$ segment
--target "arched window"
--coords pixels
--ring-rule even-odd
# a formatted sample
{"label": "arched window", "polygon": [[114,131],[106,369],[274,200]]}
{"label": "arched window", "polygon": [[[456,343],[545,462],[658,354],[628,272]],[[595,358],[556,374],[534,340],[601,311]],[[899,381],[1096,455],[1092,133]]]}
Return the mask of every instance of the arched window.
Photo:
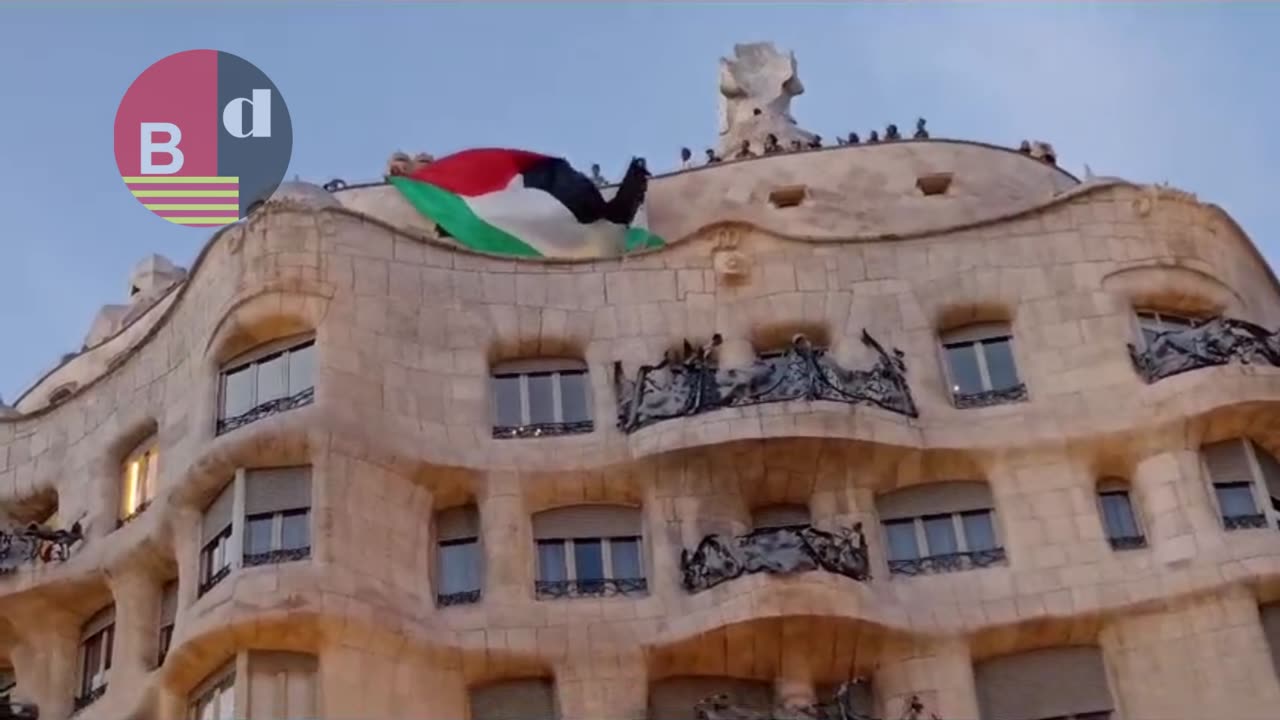
{"label": "arched window", "polygon": [[501,363],[494,367],[491,376],[494,438],[516,438],[585,433],[593,431],[592,409],[589,373],[584,361],[573,359],[531,359]]}
{"label": "arched window", "polygon": [[525,679],[508,679],[473,688],[469,692],[470,720],[557,720],[559,714],[556,707],[555,690],[552,682],[545,678],[529,678]]}
{"label": "arched window", "polygon": [[1186,329],[1194,327],[1200,323],[1202,318],[1187,313],[1168,312],[1147,308],[1135,309],[1140,337],[1139,346],[1145,348],[1161,333]]}
{"label": "arched window", "polygon": [[1101,650],[1095,646],[1072,646],[1034,650],[993,658],[975,664],[975,678],[981,717],[986,720],[1109,720],[1114,707]]}
{"label": "arched window", "polygon": [[1114,550],[1140,549],[1146,546],[1146,539],[1138,522],[1128,484],[1121,478],[1104,478],[1098,482],[1097,491],[1099,510],[1108,542]]}
{"label": "arched window", "polygon": [[889,569],[892,574],[914,575],[985,567],[1005,561],[1005,553],[999,538],[994,516],[994,501],[986,483],[969,481],[952,481],[913,486],[881,495],[876,500],[876,507],[884,529]]}
{"label": "arched window", "polygon": [[534,593],[540,598],[553,598],[647,593],[642,546],[641,515],[639,508],[610,505],[576,505],[547,510],[534,515],[532,523],[537,555],[537,576]]}
{"label": "arched window", "polygon": [[217,433],[224,433],[273,414],[308,404],[314,400],[314,374],[315,370],[314,337],[309,334],[284,339],[263,345],[228,362],[221,371]]}
{"label": "arched window", "polygon": [[1013,335],[1010,325],[1004,321],[969,325],[944,332],[940,337],[947,379],[957,408],[979,407],[1026,399],[1026,388],[1019,376],[1013,352]]}

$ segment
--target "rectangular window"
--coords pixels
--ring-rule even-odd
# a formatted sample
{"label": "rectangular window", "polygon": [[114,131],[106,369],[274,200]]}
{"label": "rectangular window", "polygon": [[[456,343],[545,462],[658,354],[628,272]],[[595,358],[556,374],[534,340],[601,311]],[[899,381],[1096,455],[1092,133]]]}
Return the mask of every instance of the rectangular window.
{"label": "rectangular window", "polygon": [[1205,470],[1212,485],[1224,526],[1228,530],[1266,527],[1280,519],[1276,501],[1278,487],[1276,460],[1265,450],[1244,437],[1203,445],[1201,451]]}
{"label": "rectangular window", "polygon": [[1123,490],[1112,490],[1099,493],[1103,522],[1108,540],[1115,550],[1145,547],[1145,540],[1137,524],[1129,493]]}
{"label": "rectangular window", "polygon": [[[550,370],[511,371],[499,368],[492,377],[494,436],[499,438],[530,437],[590,432],[593,428],[590,402],[588,370],[579,364]],[[512,363],[517,368],[532,367],[525,363]]]}
{"label": "rectangular window", "polygon": [[91,703],[104,693],[108,683],[108,674],[112,664],[114,633],[114,606],[109,606],[92,617],[82,630],[79,654],[79,684],[75,702],[75,709],[84,707]]}
{"label": "rectangular window", "polygon": [[978,358],[977,345],[973,343],[965,343],[944,346],[946,356],[950,372],[953,392],[957,394],[976,394],[988,389],[983,379]]}
{"label": "rectangular window", "polygon": [[1146,310],[1140,310],[1136,313],[1144,347],[1149,346],[1160,333],[1182,330],[1196,326],[1198,322],[1197,318],[1175,314]]}
{"label": "rectangular window", "polygon": [[244,565],[249,566],[305,559],[310,555],[310,539],[311,470],[309,466],[252,469],[245,472],[245,532],[243,548]]}
{"label": "rectangular window", "polygon": [[942,338],[943,355],[950,386],[958,407],[974,407],[1026,399],[1017,392],[1026,392],[1018,374],[1012,346],[1012,339],[1006,323],[992,323],[971,326],[945,333]]}
{"label": "rectangular window", "polygon": [[479,541],[474,538],[456,540],[442,541],[439,546],[439,596],[447,596],[475,593],[481,589]]}
{"label": "rectangular window", "polygon": [[922,520],[925,532],[926,542],[930,555],[946,555],[958,552],[958,545],[954,520],[952,514],[925,516]]}
{"label": "rectangular window", "polygon": [[154,497],[157,487],[158,462],[157,451],[153,441],[148,441],[143,447],[131,454],[124,464],[121,498],[120,519],[125,522],[145,510]]}
{"label": "rectangular window", "polygon": [[464,505],[440,510],[435,517],[435,531],[437,544],[436,579],[436,600],[438,605],[445,606],[476,602],[480,599],[483,580],[483,561],[479,532],[479,514],[475,505]]}
{"label": "rectangular window", "polygon": [[920,557],[919,548],[917,542],[915,521],[910,519],[889,521],[884,524],[886,531],[888,543],[888,557],[889,561],[902,560],[914,560]]}
{"label": "rectangular window", "polygon": [[206,689],[200,692],[193,698],[189,710],[188,720],[234,720],[235,706],[235,676],[233,670],[228,670],[225,675],[214,680],[207,684]]}
{"label": "rectangular window", "polygon": [[1252,483],[1242,482],[1229,482],[1227,483],[1214,483],[1215,492],[1220,509],[1224,518],[1236,518],[1257,515],[1258,511],[1253,492]]}
{"label": "rectangular window", "polygon": [[262,417],[310,402],[313,398],[315,362],[314,339],[307,339],[283,350],[269,352],[246,362],[241,362],[222,372],[218,433],[225,432]]}
{"label": "rectangular window", "polygon": [[159,623],[157,658],[156,667],[162,665],[171,646],[176,621],[178,581],[174,580],[166,584],[162,590]]}
{"label": "rectangular window", "polygon": [[231,559],[231,545],[233,528],[232,519],[235,480],[227,483],[206,509],[202,521],[202,542],[200,554],[198,595],[202,595],[217,584],[230,572]]}
{"label": "rectangular window", "polygon": [[538,563],[538,594],[544,596],[591,596],[614,593],[625,594],[647,591],[647,583],[645,579],[640,537],[553,539],[537,541]]}
{"label": "rectangular window", "polygon": [[984,509],[947,513],[931,514],[913,518],[897,518],[883,522],[887,544],[887,557],[891,574],[913,574],[984,567],[1004,560],[1004,554],[996,536],[992,511]]}

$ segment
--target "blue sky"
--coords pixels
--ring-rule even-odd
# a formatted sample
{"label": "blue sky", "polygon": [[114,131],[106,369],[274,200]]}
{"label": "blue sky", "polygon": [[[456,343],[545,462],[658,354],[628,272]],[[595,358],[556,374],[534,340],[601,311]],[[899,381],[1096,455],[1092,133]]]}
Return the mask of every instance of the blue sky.
{"label": "blue sky", "polygon": [[1273,264],[1280,255],[1280,202],[1273,196],[1280,159],[1278,80],[1280,3],[703,3],[230,3],[9,3],[0,4],[0,343],[0,395],[11,401],[64,353],[78,349],[98,307],[126,298],[128,272],[138,259],[155,251],[187,266],[212,234],[207,230],[179,227],[153,216],[128,195],[115,168],[112,143],[114,111],[128,85],[147,65],[174,52],[205,47],[239,54],[265,71],[282,91],[293,117],[294,149],[290,173],[312,181],[376,179],[392,150],[444,152],[480,145],[512,146],[564,155],[582,169],[596,161],[615,176],[632,154],[646,156],[655,171],[672,167],[680,146],[704,148],[715,143],[717,59],[739,42],[769,40],[796,52],[807,92],[792,105],[799,124],[827,137],[927,117],[933,134],[1013,145],[1025,137],[1051,141],[1067,169],[1172,184],[1222,205],[1238,219]]}

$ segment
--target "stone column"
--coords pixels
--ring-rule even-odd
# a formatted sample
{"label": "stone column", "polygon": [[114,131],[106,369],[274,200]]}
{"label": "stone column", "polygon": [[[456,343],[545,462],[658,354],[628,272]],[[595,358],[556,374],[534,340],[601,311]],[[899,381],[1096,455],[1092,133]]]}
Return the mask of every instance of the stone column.
{"label": "stone column", "polygon": [[774,681],[774,704],[787,708],[798,708],[813,705],[816,701],[816,692],[814,687],[810,657],[813,645],[812,640],[813,624],[806,622],[795,622],[784,618],[780,620],[782,645],[780,649],[780,662],[777,676]]}
{"label": "stone column", "polygon": [[115,632],[110,683],[134,688],[144,682],[143,678],[156,664],[158,648],[158,624],[160,605],[160,588],[158,583],[146,569],[134,566],[109,575],[108,581],[115,603]]}
{"label": "stone column", "polygon": [[556,669],[556,686],[560,720],[643,720],[647,714],[648,690],[647,667],[641,653],[621,651],[614,655],[592,654],[588,656],[574,656]]}
{"label": "stone column", "polygon": [[1190,559],[1209,545],[1221,543],[1220,523],[1209,496],[1210,491],[1207,479],[1203,477],[1198,451],[1185,449],[1159,453],[1145,458],[1137,464],[1132,481],[1135,498],[1135,510],[1141,513],[1148,541],[1157,560],[1166,564]]}
{"label": "stone column", "polygon": [[24,698],[38,705],[41,718],[66,718],[71,715],[78,677],[79,624],[75,617],[51,610],[41,612],[25,610],[11,618],[23,641],[14,654],[14,664],[20,691]]}
{"label": "stone column", "polygon": [[488,602],[521,602],[531,596],[534,577],[533,565],[536,561],[527,549],[531,546],[531,526],[520,488],[518,474],[513,472],[491,472],[483,483],[477,498],[483,544],[486,549],[486,573],[484,594]]}
{"label": "stone column", "polygon": [[650,594],[657,597],[670,596],[679,592],[679,558],[683,548],[681,527],[678,519],[670,519],[674,499],[666,495],[666,488],[660,487],[658,482],[645,485],[643,501],[647,546],[644,551],[647,558],[648,584]]}
{"label": "stone column", "polygon": [[978,720],[978,705],[969,646],[963,638],[947,638],[921,642],[891,641],[886,645],[884,657],[874,674],[872,688],[877,700],[880,718],[902,718],[913,696],[918,697],[924,708],[924,718],[931,713],[947,720]]}

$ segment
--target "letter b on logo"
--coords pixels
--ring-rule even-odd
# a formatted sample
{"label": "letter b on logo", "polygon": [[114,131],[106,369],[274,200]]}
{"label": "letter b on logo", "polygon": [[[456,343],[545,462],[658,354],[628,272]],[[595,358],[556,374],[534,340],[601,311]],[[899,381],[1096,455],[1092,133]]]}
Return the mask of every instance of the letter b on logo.
{"label": "letter b on logo", "polygon": [[[251,100],[247,98],[236,98],[227,103],[223,112],[223,126],[230,135],[241,139],[250,137],[267,138],[271,137],[271,91],[267,89],[253,89]],[[244,104],[252,107],[251,128],[245,133],[243,126]]]}

